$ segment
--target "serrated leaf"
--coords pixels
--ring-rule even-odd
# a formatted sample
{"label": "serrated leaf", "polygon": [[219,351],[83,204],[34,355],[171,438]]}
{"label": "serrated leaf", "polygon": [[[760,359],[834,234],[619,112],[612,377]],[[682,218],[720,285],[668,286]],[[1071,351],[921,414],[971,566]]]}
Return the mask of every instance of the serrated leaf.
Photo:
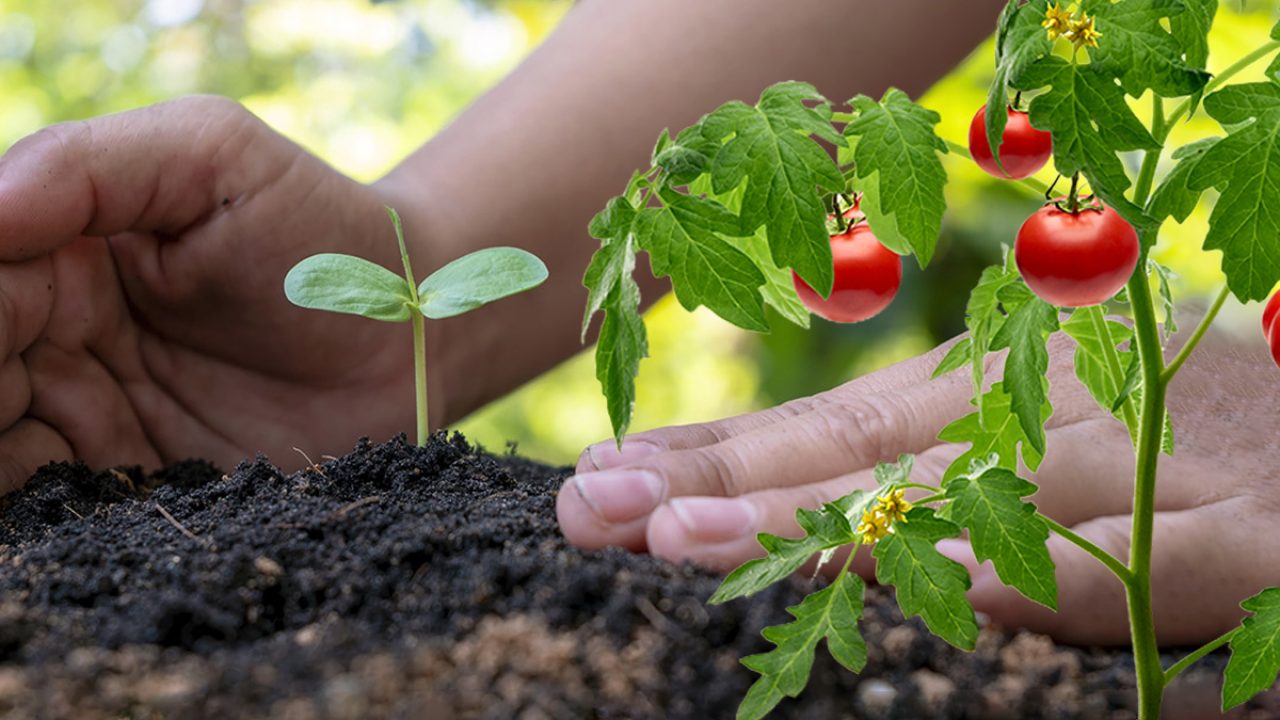
{"label": "serrated leaf", "polygon": [[638,312],[640,293],[628,269],[621,277],[620,281],[608,295],[603,307],[605,315],[595,349],[596,376],[602,387],[615,437],[620,444],[628,428],[635,402],[635,379],[638,373],[640,361],[648,355],[647,335],[645,325]]}
{"label": "serrated leaf", "polygon": [[[1108,412],[1115,413],[1121,403],[1128,402],[1133,389],[1128,386],[1128,373],[1136,358],[1136,352],[1132,345],[1134,334],[1132,329],[1122,323],[1107,320],[1101,307],[1076,308],[1062,327],[1063,331],[1074,340],[1077,346],[1074,355],[1075,373],[1099,405]],[[1136,424],[1128,428],[1132,437],[1137,431]],[[1140,377],[1135,371],[1133,378]],[[1121,344],[1130,346],[1122,349]]]}
{"label": "serrated leaf", "polygon": [[1038,488],[1007,468],[988,468],[979,475],[958,477],[946,486],[946,496],[951,502],[946,508],[947,517],[969,530],[969,538],[978,562],[991,561],[999,577],[1005,584],[1015,588],[1029,599],[1056,610],[1057,589],[1055,577],[1055,567],[1046,545],[1049,535],[1049,527],[1036,513],[1036,506],[1021,499],[1035,493]]}
{"label": "serrated leaf", "polygon": [[939,115],[916,104],[902,91],[890,87],[879,103],[862,95],[850,101],[858,117],[845,126],[844,135],[852,140],[857,185],[863,193],[860,206],[877,238],[887,247],[901,254],[912,252],[922,268],[929,263],[935,250],[945,209],[944,187],[948,178],[939,155],[948,152],[946,143],[936,135],[934,127],[941,120]]}
{"label": "serrated leaf", "polygon": [[305,259],[292,268],[285,278],[284,291],[290,302],[301,307],[355,315],[387,322],[407,322],[411,317],[411,290],[405,278],[363,258],[339,254],[318,254]]}
{"label": "serrated leaf", "polygon": [[1152,196],[1148,206],[1148,212],[1156,222],[1161,222],[1170,217],[1181,223],[1186,221],[1198,203],[1205,188],[1192,188],[1189,182],[1196,168],[1205,155],[1221,138],[1209,137],[1179,148],[1172,156],[1179,161],[1161,183]]}
{"label": "serrated leaf", "polygon": [[753,261],[764,277],[765,282],[760,291],[765,303],[775,309],[781,317],[798,326],[807,329],[811,326],[810,312],[800,299],[796,291],[793,276],[790,270],[779,268],[772,260],[767,239],[767,228],[762,227],[753,235],[736,241],[736,246]]}
{"label": "serrated leaf", "polygon": [[1091,65],[1119,80],[1128,94],[1137,97],[1149,88],[1165,98],[1191,95],[1203,88],[1210,76],[1201,68],[1195,67],[1184,58],[1184,48],[1177,38],[1161,24],[1164,18],[1179,18],[1187,14],[1183,0],[1125,0],[1119,3],[1108,0],[1085,0],[1082,10],[1095,16],[1097,29],[1102,35],[1097,47],[1089,49]]}
{"label": "serrated leaf", "polygon": [[1241,607],[1253,615],[1245,618],[1230,642],[1231,656],[1224,673],[1224,681],[1222,707],[1226,710],[1241,704],[1275,684],[1280,666],[1280,588],[1269,588],[1241,603]]}
{"label": "serrated leaf", "polygon": [[682,194],[670,189],[662,189],[657,193],[664,205],[640,209],[634,221],[633,230],[640,248],[649,253],[652,270],[657,278],[671,276],[676,298],[687,311],[704,305],[724,319],[745,329],[763,331],[768,329],[759,289],[766,281],[750,258],[724,240],[720,234],[736,234],[737,224],[734,215],[717,202]]}
{"label": "serrated leaf", "polygon": [[893,524],[893,532],[876,543],[873,554],[876,560],[876,576],[879,583],[895,585],[898,602],[905,617],[920,615],[932,632],[958,648],[972,651],[976,642],[978,630],[974,611],[965,595],[971,584],[968,573],[963,566],[938,552],[935,546],[939,540],[960,536],[961,529],[958,525],[939,517],[930,508],[916,507],[907,513],[904,520]]}
{"label": "serrated leaf", "polygon": [[1091,65],[1077,65],[1055,56],[1047,56],[1036,61],[1014,80],[1014,87],[1020,90],[1050,89],[1034,98],[1028,109],[1033,127],[1052,132],[1055,167],[1059,173],[1068,177],[1079,171],[1087,178],[1093,191],[1140,231],[1153,226],[1153,222],[1142,210],[1123,196],[1131,182],[1116,152],[1120,151],[1158,149],[1159,145],[1129,108],[1122,88],[1110,77]]}
{"label": "serrated leaf", "polygon": [[931,379],[935,379],[968,365],[972,360],[972,352],[973,344],[971,338],[967,337],[952,346],[931,375]]}
{"label": "serrated leaf", "polygon": [[757,720],[764,717],[785,697],[797,697],[807,684],[818,643],[825,638],[831,655],[844,667],[855,673],[864,669],[868,651],[857,627],[863,611],[864,583],[858,576],[845,572],[836,578],[829,586],[809,595],[797,606],[787,608],[795,620],[787,624],[765,628],[763,636],[776,646],[772,651],[743,658],[742,663],[761,675],[748,692],[739,707],[737,715],[738,720]]}
{"label": "serrated leaf", "polygon": [[608,202],[605,209],[594,217],[589,226],[589,232],[593,237],[602,241],[602,246],[594,253],[584,277],[583,284],[588,290],[588,301],[582,324],[581,337],[584,342],[592,317],[602,309],[609,295],[624,277],[630,278],[634,270],[635,260],[635,246],[631,231],[636,209],[623,197],[615,197]]}
{"label": "serrated leaf", "polygon": [[1015,310],[1008,318],[992,340],[991,349],[996,350],[1008,348],[1009,353],[1006,359],[1002,385],[1011,398],[1011,411],[1017,417],[1029,443],[1041,456],[1045,451],[1045,435],[1042,413],[1043,406],[1048,403],[1047,376],[1049,357],[1047,346],[1048,335],[1058,329],[1057,308],[1035,298]]}
{"label": "serrated leaf", "polygon": [[720,143],[705,136],[701,124],[696,124],[680,132],[675,138],[659,144],[662,149],[654,153],[652,161],[654,166],[664,169],[663,179],[667,186],[682,186],[691,182],[708,171],[712,158],[720,147]]}
{"label": "serrated leaf", "polygon": [[883,488],[890,485],[905,483],[909,481],[914,465],[914,456],[910,454],[900,454],[897,463],[877,463],[873,472],[874,479],[879,487]]}
{"label": "serrated leaf", "polygon": [[1209,231],[1204,242],[1205,250],[1223,250],[1222,268],[1232,293],[1244,302],[1265,299],[1280,278],[1280,204],[1274,189],[1280,188],[1280,84],[1264,82],[1229,86],[1206,97],[1204,103],[1206,111],[1228,131],[1228,135],[1207,150],[1192,171],[1188,186],[1194,189],[1216,188],[1221,192],[1209,221]]}
{"label": "serrated leaf", "polygon": [[797,540],[764,533],[759,534],[757,538],[767,556],[749,561],[731,572],[708,601],[712,604],[720,604],[736,598],[752,595],[789,576],[815,554],[833,548],[852,543],[857,539],[849,520],[849,514],[862,514],[859,509],[875,498],[872,494],[857,491],[829,504],[820,509],[798,509],[795,516],[797,523],[806,534]]}
{"label": "serrated leaf", "polygon": [[547,267],[536,255],[515,247],[490,247],[473,252],[450,262],[423,280],[418,289],[420,310],[429,319],[443,319],[458,316],[493,302],[531,289],[543,283],[548,277]]}
{"label": "serrated leaf", "polygon": [[998,111],[1008,106],[1007,90],[1011,82],[1037,60],[1048,55],[1053,46],[1042,25],[1048,0],[1033,0],[1025,4],[1019,4],[1019,0],[1010,0],[1001,15],[997,29],[995,74],[989,90],[986,107],[997,111],[987,112],[985,118],[985,129],[989,145],[998,164],[1000,163],[998,152],[1007,122],[1007,113]]}
{"label": "serrated leaf", "polygon": [[984,411],[982,392],[985,384],[985,357],[990,350],[991,340],[1006,317],[1000,311],[999,295],[1004,288],[1020,280],[1016,270],[1007,263],[985,268],[970,294],[966,307],[966,325],[969,331],[971,344],[972,381],[980,417]]}
{"label": "serrated leaf", "polygon": [[825,106],[826,102],[810,84],[792,82],[773,85],[763,92],[755,108],[736,101],[723,106],[702,120],[702,133],[707,140],[718,143],[731,136],[717,152],[710,166],[715,193],[725,193],[747,182],[737,235],[749,235],[762,225],[767,227],[772,260],[779,267],[790,267],[823,296],[829,293],[833,282],[833,265],[820,190],[843,191],[843,178],[833,159],[811,136],[822,138],[840,145],[846,144],[823,114],[805,104],[815,102]]}
{"label": "serrated leaf", "polygon": [[[1020,423],[1010,410],[1011,399],[1000,383],[996,383],[982,397],[983,415],[975,412],[955,420],[942,429],[937,437],[945,443],[968,443],[971,447],[954,461],[945,472],[942,483],[944,487],[956,478],[968,472],[974,461],[985,461],[994,454],[998,459],[998,466],[1017,470],[1019,454],[1024,465],[1033,471],[1039,467],[1043,457],[1028,441]],[[1047,402],[1041,412],[1042,420],[1048,420],[1050,409]]]}

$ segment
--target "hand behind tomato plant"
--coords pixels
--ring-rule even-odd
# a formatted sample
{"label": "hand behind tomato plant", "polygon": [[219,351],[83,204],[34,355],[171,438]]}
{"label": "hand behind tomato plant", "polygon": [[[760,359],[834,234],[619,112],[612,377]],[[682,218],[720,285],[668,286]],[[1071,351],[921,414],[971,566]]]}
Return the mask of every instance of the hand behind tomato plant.
{"label": "hand behind tomato plant", "polygon": [[[620,455],[611,440],[589,448],[578,463],[578,474],[560,494],[557,511],[568,539],[589,548],[614,544],[676,560],[688,559],[724,572],[763,552],[754,537],[759,531],[796,537],[795,507],[814,508],[858,488],[873,489],[872,466],[904,452],[917,453],[913,480],[933,484],[962,449],[937,442],[938,431],[948,422],[971,411],[969,379],[963,372],[929,380],[946,347],[821,394],[758,413],[706,424],[662,429],[629,436]],[[1242,548],[1269,547],[1279,542],[1274,462],[1280,414],[1268,389],[1277,382],[1276,369],[1261,347],[1205,346],[1174,381],[1170,399],[1179,450],[1162,465],[1157,507],[1153,577],[1157,626],[1162,643],[1181,644],[1207,640],[1239,623],[1239,601],[1273,583],[1280,566],[1268,553],[1241,552]],[[1127,558],[1134,458],[1124,426],[1101,410],[1073,374],[1069,339],[1053,337],[1050,376],[1055,412],[1049,423],[1048,454],[1034,479],[1041,491],[1029,498],[1041,511],[1118,556]],[[1001,583],[987,563],[978,569],[966,541],[944,541],[940,547],[974,572],[973,605],[1003,624],[1033,628],[1073,643],[1125,644],[1129,639],[1123,589],[1113,575],[1093,558],[1054,534],[1048,543],[1057,567],[1060,613],[1035,605]],[[863,553],[854,568],[871,578],[870,555]]]}
{"label": "hand behind tomato plant", "polygon": [[343,448],[358,434],[383,435],[412,426],[412,403],[412,376],[407,334],[390,325],[324,317],[290,306],[281,290],[282,277],[303,256],[332,249],[360,254],[396,268],[396,244],[377,193],[336,173],[229,100],[192,98],[124,114],[49,128],[19,143],[0,160],[0,493],[14,487],[47,460],[77,457],[98,468],[119,463],[157,464],[193,456],[230,465],[260,449],[282,458],[298,445],[317,453]]}

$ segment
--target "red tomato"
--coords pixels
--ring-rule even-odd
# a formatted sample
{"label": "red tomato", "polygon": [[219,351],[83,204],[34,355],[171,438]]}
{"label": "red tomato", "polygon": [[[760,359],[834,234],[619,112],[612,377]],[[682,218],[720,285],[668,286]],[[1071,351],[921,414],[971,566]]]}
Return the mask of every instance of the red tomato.
{"label": "red tomato", "polygon": [[999,149],[1000,161],[1004,171],[997,165],[987,138],[985,127],[986,106],[982,106],[973,119],[969,131],[969,148],[974,161],[989,174],[1002,179],[1021,179],[1031,176],[1045,166],[1052,153],[1052,134],[1031,127],[1027,114],[1008,107],[1008,119]]}
{"label": "red tomato", "polygon": [[1115,295],[1126,283],[1135,269],[1140,253],[1139,239],[1134,228],[1110,208],[1080,209],[1075,213],[1065,212],[1052,203],[1038,210],[1021,227],[1015,243],[1015,256],[1018,268],[1029,287],[1042,299],[1056,306],[1081,307],[1100,304]]}
{"label": "red tomato", "polygon": [[1273,358],[1277,365],[1280,366],[1280,322],[1276,322],[1272,324],[1269,338],[1269,342]]}
{"label": "red tomato", "polygon": [[817,315],[833,322],[850,323],[859,322],[875,316],[890,304],[901,284],[902,264],[900,256],[883,246],[864,222],[860,222],[843,234],[832,236],[830,240],[834,263],[834,284],[830,296],[824,299],[793,271],[795,289],[803,304]]}
{"label": "red tomato", "polygon": [[1275,319],[1280,310],[1280,291],[1277,291],[1270,299],[1264,311],[1262,322],[1264,336],[1269,336]]}

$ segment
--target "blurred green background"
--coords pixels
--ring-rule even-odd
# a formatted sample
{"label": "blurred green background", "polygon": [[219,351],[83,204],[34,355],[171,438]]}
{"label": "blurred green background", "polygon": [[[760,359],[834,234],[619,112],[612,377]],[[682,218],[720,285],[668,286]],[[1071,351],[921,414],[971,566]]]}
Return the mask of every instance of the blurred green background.
{"label": "blurred green background", "polygon": [[[214,93],[236,98],[279,130],[358,180],[374,180],[437,130],[537,46],[572,4],[564,0],[403,0],[379,3],[368,0],[0,0],[0,146],[6,146],[43,125],[131,108],[191,93]],[[705,311],[686,314],[668,298],[648,313],[652,357],[642,364],[634,429],[707,420],[763,407],[820,390],[926,350],[961,331],[964,301],[981,268],[999,257],[1001,243],[1011,243],[1020,224],[1039,204],[1036,198],[990,178],[966,160],[947,158],[949,210],[937,259],[926,274],[908,263],[902,291],[889,310],[866,324],[839,327],[817,319],[809,332],[778,322],[771,336],[740,332]],[[583,446],[610,434],[589,354],[585,353],[463,422],[460,429],[492,449],[513,441],[524,454],[552,462],[572,462]],[[922,103],[942,113],[941,135],[963,143],[972,114],[983,102],[992,67],[989,43],[923,96]],[[1219,256],[1198,250],[1209,212],[1203,206],[1182,226],[1169,226],[1155,256],[1180,274],[1175,288],[1181,299],[1200,297],[1219,283]],[[1224,2],[1214,29],[1210,70],[1217,70],[1264,41],[1277,16],[1277,1]],[[1202,115],[1177,129],[1173,146],[1217,131]],[[1244,326],[1257,309],[1230,307],[1226,319]],[[1260,78],[1261,65],[1245,78]]]}

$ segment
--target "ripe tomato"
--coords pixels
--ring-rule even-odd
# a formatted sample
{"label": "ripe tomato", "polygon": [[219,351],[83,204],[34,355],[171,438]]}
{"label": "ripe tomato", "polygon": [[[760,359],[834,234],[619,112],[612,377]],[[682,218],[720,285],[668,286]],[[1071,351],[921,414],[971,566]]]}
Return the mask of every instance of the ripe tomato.
{"label": "ripe tomato", "polygon": [[1276,330],[1280,327],[1280,323],[1274,323],[1269,336],[1269,343],[1273,359],[1279,368],[1280,366],[1280,330]]}
{"label": "ripe tomato", "polygon": [[901,284],[902,260],[897,254],[883,246],[864,222],[859,222],[843,234],[832,236],[830,240],[834,263],[834,284],[830,296],[824,299],[793,271],[795,289],[803,304],[817,315],[833,322],[850,323],[859,322],[875,316],[890,304]]}
{"label": "ripe tomato", "polygon": [[997,165],[987,138],[985,127],[986,106],[982,106],[973,119],[969,131],[969,148],[974,161],[989,174],[1002,179],[1021,179],[1031,176],[1045,166],[1052,152],[1052,134],[1031,127],[1027,114],[1011,108],[1007,108],[1008,118],[999,150],[1001,167]]}
{"label": "ripe tomato", "polygon": [[1277,291],[1270,299],[1265,308],[1262,321],[1264,337],[1269,337],[1277,314],[1280,313],[1280,291]]}
{"label": "ripe tomato", "polygon": [[1055,203],[1050,203],[1031,216],[1020,229],[1015,244],[1015,256],[1018,268],[1028,285],[1038,297],[1056,306],[1081,307],[1100,304],[1115,295],[1126,283],[1135,269],[1140,253],[1139,239],[1134,228],[1110,208],[1079,209],[1075,214],[1059,209]]}

